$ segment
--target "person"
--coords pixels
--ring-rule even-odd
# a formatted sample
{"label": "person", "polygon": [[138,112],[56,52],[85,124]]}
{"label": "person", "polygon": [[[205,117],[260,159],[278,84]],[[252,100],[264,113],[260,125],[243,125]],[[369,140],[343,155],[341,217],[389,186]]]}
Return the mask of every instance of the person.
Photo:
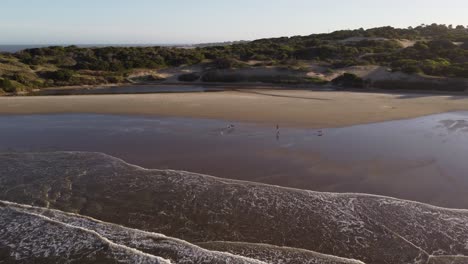
{"label": "person", "polygon": [[235,125],[233,124],[228,125],[226,128],[225,128],[220,131],[220,134],[223,135],[226,133],[229,134],[233,132],[235,127]]}
{"label": "person", "polygon": [[276,138],[278,141],[280,137],[280,133],[279,126],[277,123],[276,128]]}

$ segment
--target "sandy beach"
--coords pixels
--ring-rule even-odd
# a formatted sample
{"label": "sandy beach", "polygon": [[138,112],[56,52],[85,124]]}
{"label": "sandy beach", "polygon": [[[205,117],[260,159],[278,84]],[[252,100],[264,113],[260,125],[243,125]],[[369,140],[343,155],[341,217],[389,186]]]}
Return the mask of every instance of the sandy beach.
{"label": "sandy beach", "polygon": [[197,93],[118,95],[43,96],[23,97],[0,97],[0,114],[33,114],[68,113],[130,114],[204,118],[272,124],[280,124],[284,126],[309,127],[337,127],[415,117],[451,111],[468,110],[468,97],[455,95],[419,94],[392,94],[331,91],[283,90],[241,90],[233,91]]}

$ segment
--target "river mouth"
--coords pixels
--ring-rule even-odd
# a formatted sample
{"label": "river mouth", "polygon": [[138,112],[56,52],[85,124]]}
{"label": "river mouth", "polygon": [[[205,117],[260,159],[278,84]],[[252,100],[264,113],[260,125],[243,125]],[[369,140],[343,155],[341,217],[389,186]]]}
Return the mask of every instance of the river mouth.
{"label": "river mouth", "polygon": [[66,114],[0,116],[0,152],[83,151],[102,152],[147,168],[183,170],[227,178],[244,180],[317,191],[363,193],[382,195],[423,202],[439,206],[454,208],[468,208],[468,148],[468,112],[451,112],[412,119],[328,129],[299,129],[205,119],[118,115]]}

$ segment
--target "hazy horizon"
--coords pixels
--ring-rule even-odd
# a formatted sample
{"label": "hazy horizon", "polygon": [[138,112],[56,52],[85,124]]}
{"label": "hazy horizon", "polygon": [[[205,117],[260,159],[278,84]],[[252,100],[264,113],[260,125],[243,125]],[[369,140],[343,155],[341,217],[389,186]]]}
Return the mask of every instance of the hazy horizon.
{"label": "hazy horizon", "polygon": [[465,13],[468,8],[468,2],[460,0],[434,1],[420,0],[410,1],[396,0],[391,2],[385,1],[360,0],[338,4],[334,2],[295,0],[288,1],[240,0],[233,2],[209,0],[198,2],[180,0],[166,1],[137,0],[132,2],[121,0],[105,0],[99,1],[83,0],[78,2],[67,0],[34,1],[20,0],[3,0],[0,22],[1,45],[97,44],[160,44],[189,44],[259,39],[260,38],[324,33],[343,29],[368,28],[382,26],[406,27],[432,23],[468,25]]}

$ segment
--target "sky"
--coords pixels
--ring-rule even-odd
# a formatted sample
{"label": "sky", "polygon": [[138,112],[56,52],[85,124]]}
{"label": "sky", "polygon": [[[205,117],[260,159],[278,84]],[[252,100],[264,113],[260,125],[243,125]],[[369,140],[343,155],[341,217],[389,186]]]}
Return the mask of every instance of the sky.
{"label": "sky", "polygon": [[270,37],[309,35],[313,33],[323,33],[343,29],[367,28],[390,25],[396,27],[404,27],[435,23],[459,25],[468,25],[468,0],[462,0],[287,0],[0,0],[0,44],[187,44],[256,39]]}

